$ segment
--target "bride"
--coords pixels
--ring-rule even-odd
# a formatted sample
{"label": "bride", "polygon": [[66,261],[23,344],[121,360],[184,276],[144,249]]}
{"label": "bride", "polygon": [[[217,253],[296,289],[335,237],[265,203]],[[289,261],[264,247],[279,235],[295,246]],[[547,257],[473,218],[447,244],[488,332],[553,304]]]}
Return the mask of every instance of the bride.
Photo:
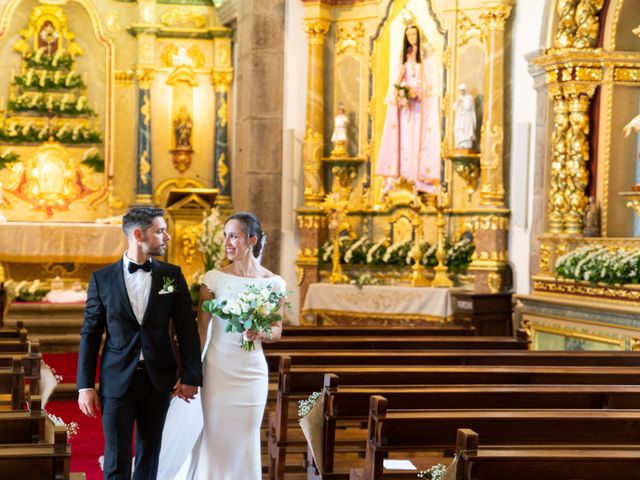
{"label": "bride", "polygon": [[261,480],[260,428],[268,393],[268,370],[260,342],[274,341],[280,338],[282,331],[281,321],[272,324],[272,338],[268,339],[249,331],[244,332],[244,339],[255,341],[255,351],[245,352],[240,346],[242,334],[225,332],[225,321],[202,310],[202,302],[214,298],[221,300],[237,297],[249,284],[261,287],[271,286],[274,291],[284,292],[286,288],[283,279],[261,266],[259,262],[265,239],[259,220],[252,213],[238,213],[226,219],[224,231],[224,244],[227,258],[232,262],[225,268],[207,272],[200,290],[198,325],[203,351],[203,383],[200,402],[185,403],[176,398],[172,401],[164,428],[158,473],[158,479],[239,480]]}

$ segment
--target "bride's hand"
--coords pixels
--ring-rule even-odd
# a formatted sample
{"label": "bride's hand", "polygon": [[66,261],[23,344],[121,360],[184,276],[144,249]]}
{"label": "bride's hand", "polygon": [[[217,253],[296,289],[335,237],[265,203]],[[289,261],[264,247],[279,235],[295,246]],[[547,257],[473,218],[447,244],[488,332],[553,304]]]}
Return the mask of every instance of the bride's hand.
{"label": "bride's hand", "polygon": [[243,333],[243,339],[247,341],[254,341],[258,339],[262,339],[263,337],[262,333],[260,332],[256,332],[252,330],[245,330]]}
{"label": "bride's hand", "polygon": [[171,396],[172,398],[178,396],[180,392],[182,384],[180,379],[179,378],[173,388]]}

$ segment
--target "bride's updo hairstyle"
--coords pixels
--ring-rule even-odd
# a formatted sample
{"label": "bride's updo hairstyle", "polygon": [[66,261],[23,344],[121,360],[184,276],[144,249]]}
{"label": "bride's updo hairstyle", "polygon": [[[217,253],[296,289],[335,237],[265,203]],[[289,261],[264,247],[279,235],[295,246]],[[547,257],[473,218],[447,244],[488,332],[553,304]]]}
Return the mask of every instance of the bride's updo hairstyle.
{"label": "bride's updo hairstyle", "polygon": [[266,236],[263,231],[259,219],[254,214],[247,212],[239,212],[227,218],[225,224],[232,220],[236,220],[240,223],[242,231],[247,234],[248,239],[252,237],[257,237],[257,241],[252,250],[254,257],[259,259],[262,253],[263,248],[266,242]]}

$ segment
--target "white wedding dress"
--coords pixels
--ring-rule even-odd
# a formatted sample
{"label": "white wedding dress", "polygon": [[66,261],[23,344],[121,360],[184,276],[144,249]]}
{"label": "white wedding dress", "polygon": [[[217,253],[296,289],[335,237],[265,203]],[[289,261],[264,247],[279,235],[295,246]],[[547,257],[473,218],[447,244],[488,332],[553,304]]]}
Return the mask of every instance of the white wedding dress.
{"label": "white wedding dress", "polygon": [[[193,480],[261,480],[260,429],[268,392],[268,371],[260,340],[255,342],[255,350],[247,353],[241,347],[242,334],[225,332],[226,322],[213,316],[203,358],[203,386],[199,395],[201,401],[193,401],[189,404],[177,398],[172,400],[164,427],[158,479]],[[278,276],[263,278],[245,278],[213,270],[205,275],[203,282],[218,300],[234,299],[249,285],[264,286],[271,285],[274,291],[286,291],[284,280]]]}

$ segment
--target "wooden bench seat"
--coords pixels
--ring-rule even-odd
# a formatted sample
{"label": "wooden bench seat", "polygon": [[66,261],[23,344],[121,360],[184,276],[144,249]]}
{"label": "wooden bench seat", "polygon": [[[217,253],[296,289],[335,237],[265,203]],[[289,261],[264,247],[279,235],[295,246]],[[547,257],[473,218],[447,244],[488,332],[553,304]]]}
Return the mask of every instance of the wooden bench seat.
{"label": "wooden bench seat", "polygon": [[475,328],[465,325],[412,326],[410,327],[400,326],[352,326],[339,325],[335,326],[287,326],[283,328],[283,337],[295,337],[318,336],[330,337],[339,336],[363,336],[367,337],[376,336],[451,336],[468,336],[476,334]]}
{"label": "wooden bench seat", "polygon": [[351,470],[350,480],[381,480],[386,478],[383,472],[383,460],[392,452],[420,452],[432,457],[436,455],[451,456],[455,450],[457,430],[461,428],[471,429],[486,440],[487,445],[550,448],[557,445],[566,448],[591,445],[595,448],[602,445],[627,447],[637,445],[640,428],[640,411],[634,410],[413,410],[388,410],[385,397],[371,396],[365,464],[362,470]]}
{"label": "wooden bench seat", "polygon": [[640,447],[623,447],[619,446],[609,447],[601,445],[596,448],[557,448],[487,447],[478,445],[479,436],[475,431],[460,428],[457,433],[456,452],[458,458],[456,472],[456,480],[512,480],[567,479],[596,480],[620,478],[627,480],[640,480]]}

